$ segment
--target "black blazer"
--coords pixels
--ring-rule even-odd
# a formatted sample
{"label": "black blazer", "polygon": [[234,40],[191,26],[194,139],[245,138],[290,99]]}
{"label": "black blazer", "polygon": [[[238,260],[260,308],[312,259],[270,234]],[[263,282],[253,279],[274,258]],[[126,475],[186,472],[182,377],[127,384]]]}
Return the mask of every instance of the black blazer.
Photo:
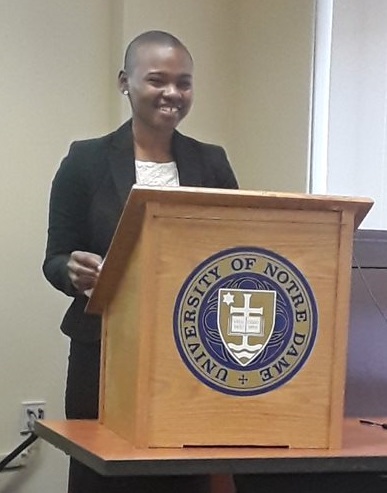
{"label": "black blazer", "polygon": [[[76,291],[68,276],[67,265],[71,252],[75,250],[88,251],[105,256],[132,186],[135,182],[135,164],[131,120],[110,134],[96,139],[74,142],[71,146],[68,154],[62,162],[53,180],[50,199],[48,238],[43,269],[45,276],[52,285],[74,299],[63,319],[61,329],[64,333],[79,341],[92,342],[100,339],[100,317],[83,313],[88,298]],[[221,147],[199,142],[175,131],[172,146],[174,158],[178,169],[180,184],[186,186],[223,188],[238,188],[237,182],[224,151]]]}

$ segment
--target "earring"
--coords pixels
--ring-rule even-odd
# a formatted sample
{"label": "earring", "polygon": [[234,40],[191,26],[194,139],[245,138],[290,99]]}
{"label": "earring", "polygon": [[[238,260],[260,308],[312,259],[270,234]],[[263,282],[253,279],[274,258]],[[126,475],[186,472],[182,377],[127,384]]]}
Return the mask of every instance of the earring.
{"label": "earring", "polygon": [[126,97],[129,93],[129,92],[126,88],[123,92],[123,93]]}

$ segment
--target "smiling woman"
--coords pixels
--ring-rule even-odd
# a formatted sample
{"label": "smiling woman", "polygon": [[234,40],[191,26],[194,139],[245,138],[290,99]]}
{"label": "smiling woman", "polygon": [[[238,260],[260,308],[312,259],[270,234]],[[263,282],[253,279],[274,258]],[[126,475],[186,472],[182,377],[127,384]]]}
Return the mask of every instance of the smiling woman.
{"label": "smiling woman", "polygon": [[[220,188],[237,188],[237,182],[223,148],[203,143],[178,133],[176,127],[191,109],[193,90],[193,60],[186,47],[171,34],[159,31],[149,31],[132,40],[126,52],[124,69],[119,73],[118,82],[121,93],[128,97],[132,110],[132,119],[110,134],[96,139],[74,142],[53,180],[50,202],[49,227],[45,261],[43,267],[45,275],[52,285],[74,299],[61,324],[61,330],[71,338],[66,394],[66,417],[72,419],[94,419],[98,417],[100,342],[100,317],[84,314],[87,299],[86,292],[94,287],[99,275],[100,269],[129,193],[134,183],[159,186],[174,185]],[[69,479],[69,493],[146,493],[150,492],[197,493],[208,493],[210,489],[209,478],[204,476],[108,478],[100,476],[76,461],[71,461]]]}
{"label": "smiling woman", "polygon": [[[157,162],[170,161],[172,157],[170,147],[168,143],[175,128],[188,113],[191,107],[193,95],[193,63],[192,58],[187,49],[174,37],[167,37],[164,33],[156,32],[145,33],[134,40],[128,47],[125,58],[125,69],[119,73],[119,85],[122,92],[129,97],[132,110],[133,120],[133,131],[135,143],[145,160],[153,159]],[[147,144],[148,138],[163,143],[158,150],[163,153],[158,156],[148,156],[151,150]]]}

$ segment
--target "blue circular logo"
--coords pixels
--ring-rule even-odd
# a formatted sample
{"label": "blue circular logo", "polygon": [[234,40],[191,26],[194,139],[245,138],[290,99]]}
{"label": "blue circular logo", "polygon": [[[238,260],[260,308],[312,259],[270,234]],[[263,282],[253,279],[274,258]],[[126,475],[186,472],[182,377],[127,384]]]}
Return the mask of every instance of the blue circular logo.
{"label": "blue circular logo", "polygon": [[255,247],[241,247],[218,252],[197,266],[184,283],[177,297],[174,312],[174,336],[180,354],[186,366],[199,380],[213,389],[228,394],[242,396],[258,395],[274,390],[294,377],[306,362],[315,342],[317,330],[317,306],[312,290],[302,273],[288,260],[273,252]]}

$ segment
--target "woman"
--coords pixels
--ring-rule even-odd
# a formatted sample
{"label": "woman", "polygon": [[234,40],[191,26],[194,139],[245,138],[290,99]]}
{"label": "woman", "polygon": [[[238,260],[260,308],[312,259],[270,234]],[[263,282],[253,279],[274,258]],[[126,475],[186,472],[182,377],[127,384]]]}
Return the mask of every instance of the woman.
{"label": "woman", "polygon": [[[132,111],[132,119],[114,132],[101,138],[73,143],[54,178],[51,191],[48,238],[43,270],[46,277],[52,285],[74,299],[61,324],[61,330],[71,338],[66,393],[66,415],[68,419],[95,419],[98,415],[100,336],[100,318],[83,313],[88,297],[84,294],[95,286],[100,269],[128,195],[133,184],[230,188],[237,188],[237,183],[223,148],[202,143],[182,135],[175,129],[190,110],[193,97],[193,60],[186,47],[175,36],[159,31],[150,31],[140,35],[131,42],[126,51],[124,68],[119,75],[119,89],[128,98]],[[70,462],[69,493],[127,493],[167,492],[172,493],[205,493],[209,491],[209,478],[205,476],[177,477],[104,478],[74,460]]]}

